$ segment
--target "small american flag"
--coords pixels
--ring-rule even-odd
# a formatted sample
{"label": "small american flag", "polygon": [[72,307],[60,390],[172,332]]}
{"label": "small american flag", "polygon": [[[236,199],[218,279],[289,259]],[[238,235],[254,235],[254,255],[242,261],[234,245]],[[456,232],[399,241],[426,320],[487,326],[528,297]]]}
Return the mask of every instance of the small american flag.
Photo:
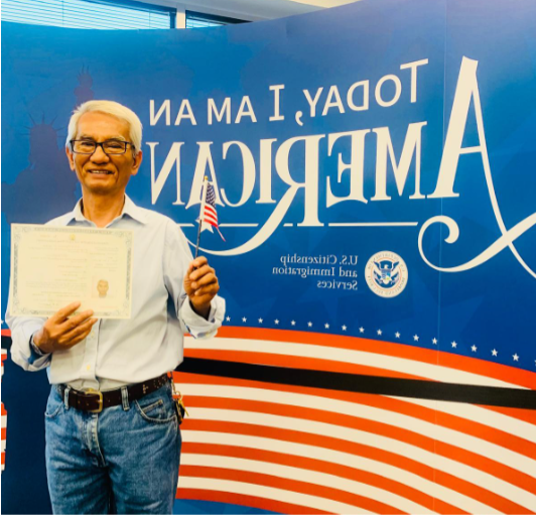
{"label": "small american flag", "polygon": [[205,202],[201,216],[202,227],[201,232],[205,229],[212,231],[212,227],[216,228],[216,229],[223,240],[226,241],[220,231],[218,224],[218,218],[216,208],[216,200],[215,191],[211,183],[207,182],[205,198]]}

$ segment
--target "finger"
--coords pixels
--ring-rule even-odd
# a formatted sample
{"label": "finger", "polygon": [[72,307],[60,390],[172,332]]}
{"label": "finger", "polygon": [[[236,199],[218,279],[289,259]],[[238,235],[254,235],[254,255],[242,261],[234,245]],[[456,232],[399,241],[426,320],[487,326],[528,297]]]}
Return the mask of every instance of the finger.
{"label": "finger", "polygon": [[59,325],[59,329],[60,333],[66,333],[75,328],[90,318],[94,314],[93,310],[87,310],[71,317]]}
{"label": "finger", "polygon": [[217,281],[217,279],[214,273],[212,272],[207,272],[207,274],[201,276],[195,281],[191,281],[191,286],[194,290],[199,288],[210,283]]}
{"label": "finger", "polygon": [[70,332],[89,320],[93,315],[93,311],[87,311],[80,315],[66,320],[65,322],[58,327],[57,333],[62,337],[63,337]]}
{"label": "finger", "polygon": [[69,332],[62,335],[57,341],[60,346],[64,346],[73,340],[76,339],[82,335],[88,336],[94,324],[93,319],[78,326]]}
{"label": "finger", "polygon": [[59,310],[49,318],[53,322],[61,322],[70,315],[74,312],[81,306],[81,302],[77,301],[64,307]]}
{"label": "finger", "polygon": [[199,256],[191,262],[188,271],[189,272],[199,268],[208,263],[207,258],[203,256]]}
{"label": "finger", "polygon": [[205,296],[210,296],[210,300],[211,299],[216,295],[219,290],[219,284],[215,283],[208,286],[195,290],[194,294],[192,295],[197,299],[199,299]]}
{"label": "finger", "polygon": [[196,281],[192,283],[192,288],[197,289],[218,282],[217,278],[214,273],[211,272],[203,276]]}
{"label": "finger", "polygon": [[82,340],[89,334],[93,326],[99,319],[92,318],[78,325],[70,331],[62,335],[60,342],[62,346],[68,345],[73,340],[78,339],[81,335],[85,335],[79,339],[78,342]]}
{"label": "finger", "polygon": [[62,350],[63,349],[68,349],[74,346],[84,340],[89,334],[91,330],[90,329],[85,332],[73,338],[72,340],[68,341],[61,345]]}
{"label": "finger", "polygon": [[206,264],[206,265],[203,266],[195,270],[189,274],[189,278],[191,281],[195,281],[205,275],[210,273],[214,273],[215,272],[213,268],[212,268]]}

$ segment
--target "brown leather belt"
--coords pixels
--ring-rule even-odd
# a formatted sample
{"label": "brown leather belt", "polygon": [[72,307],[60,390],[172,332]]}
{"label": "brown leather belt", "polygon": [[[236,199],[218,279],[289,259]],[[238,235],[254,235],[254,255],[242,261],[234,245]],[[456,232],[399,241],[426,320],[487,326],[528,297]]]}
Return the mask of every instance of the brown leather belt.
{"label": "brown leather belt", "polygon": [[[105,408],[120,405],[123,403],[122,389],[119,389],[103,392],[92,389],[81,391],[70,389],[68,393],[68,403],[70,407],[87,412],[99,413]],[[141,399],[142,397],[155,391],[163,386],[170,381],[167,373],[161,376],[148,380],[144,382],[127,386],[128,400],[130,402]],[[67,386],[59,385],[60,392],[63,398]]]}

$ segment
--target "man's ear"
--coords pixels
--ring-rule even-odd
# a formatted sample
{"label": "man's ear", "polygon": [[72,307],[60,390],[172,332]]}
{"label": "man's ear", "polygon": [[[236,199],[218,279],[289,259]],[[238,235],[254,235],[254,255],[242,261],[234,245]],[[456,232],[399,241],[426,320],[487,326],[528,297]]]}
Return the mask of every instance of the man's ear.
{"label": "man's ear", "polygon": [[142,160],[143,156],[143,151],[139,150],[136,155],[133,159],[133,165],[131,171],[131,175],[136,175],[138,172],[141,165]]}
{"label": "man's ear", "polygon": [[67,145],[65,148],[65,150],[69,163],[70,167],[72,171],[75,171],[74,156],[72,152]]}

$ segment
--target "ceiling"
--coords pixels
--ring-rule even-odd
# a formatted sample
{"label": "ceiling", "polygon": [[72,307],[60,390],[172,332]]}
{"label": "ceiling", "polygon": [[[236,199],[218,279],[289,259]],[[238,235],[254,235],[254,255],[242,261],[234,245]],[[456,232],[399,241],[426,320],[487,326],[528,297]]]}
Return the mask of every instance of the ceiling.
{"label": "ceiling", "polygon": [[189,10],[211,14],[236,18],[254,21],[261,20],[272,19],[315,11],[324,8],[333,7],[353,2],[354,0],[142,0],[146,3],[150,3],[175,7],[180,10]]}

